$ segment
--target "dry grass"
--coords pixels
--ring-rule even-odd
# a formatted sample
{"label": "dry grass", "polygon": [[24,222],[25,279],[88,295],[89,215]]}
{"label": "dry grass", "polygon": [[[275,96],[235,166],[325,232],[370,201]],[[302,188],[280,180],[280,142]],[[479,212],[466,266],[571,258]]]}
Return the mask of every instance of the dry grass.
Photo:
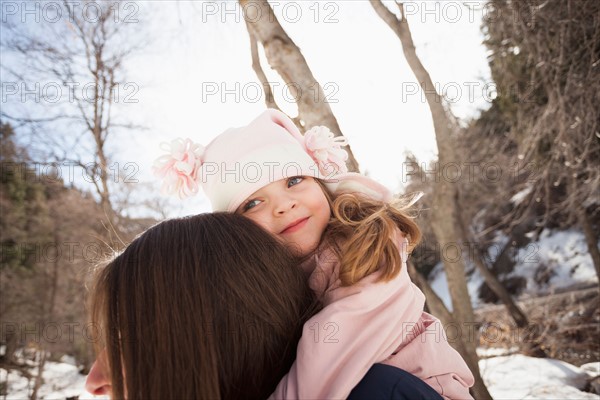
{"label": "dry grass", "polygon": [[505,307],[501,305],[486,306],[476,310],[476,316],[482,323],[480,341],[481,347],[513,349],[521,353],[536,356],[545,356],[561,360],[579,366],[583,364],[600,360],[600,301],[598,288],[595,287],[528,299],[523,299],[518,302],[528,317],[530,324],[525,328],[518,328],[507,312]]}

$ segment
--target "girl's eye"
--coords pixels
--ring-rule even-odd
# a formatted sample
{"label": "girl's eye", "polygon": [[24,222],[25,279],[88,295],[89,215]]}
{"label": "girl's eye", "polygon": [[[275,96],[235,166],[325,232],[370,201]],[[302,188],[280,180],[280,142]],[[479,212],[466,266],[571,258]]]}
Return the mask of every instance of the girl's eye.
{"label": "girl's eye", "polygon": [[243,212],[245,212],[255,207],[259,204],[260,201],[255,199],[253,200],[251,200],[246,203],[245,204],[243,208]]}
{"label": "girl's eye", "polygon": [[298,177],[292,177],[288,179],[288,188],[294,186],[298,184],[304,180],[304,178],[300,176],[296,176]]}

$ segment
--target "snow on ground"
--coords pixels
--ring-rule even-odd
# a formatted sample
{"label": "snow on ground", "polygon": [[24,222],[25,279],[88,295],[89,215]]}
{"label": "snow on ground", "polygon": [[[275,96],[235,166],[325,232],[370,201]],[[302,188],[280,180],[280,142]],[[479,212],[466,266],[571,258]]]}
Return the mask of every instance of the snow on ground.
{"label": "snow on ground", "polygon": [[510,348],[502,348],[494,347],[486,348],[480,347],[476,349],[477,355],[481,358],[487,358],[503,356],[519,353],[519,347],[514,346]]}
{"label": "snow on ground", "polygon": [[[597,282],[597,278],[591,257],[587,249],[585,237],[581,232],[572,230],[564,231],[553,231],[545,229],[541,233],[537,241],[532,242],[515,253],[516,263],[514,270],[509,276],[521,276],[526,279],[527,287],[523,290],[527,293],[532,294],[547,292],[577,284]],[[444,302],[447,307],[452,310],[450,297],[443,265],[440,263],[432,270],[430,283],[433,289]],[[480,304],[477,293],[483,279],[475,268],[467,283],[470,296],[474,307]],[[498,250],[506,244],[507,237],[498,236],[498,243],[490,248],[489,255],[492,260],[497,256]],[[547,266],[548,280],[545,284],[538,285],[534,279],[535,275],[540,273],[540,266]]]}
{"label": "snow on ground", "polygon": [[[527,281],[527,292],[532,293],[540,291],[554,290],[558,288],[571,286],[577,283],[588,283],[597,282],[597,278],[591,257],[588,251],[584,235],[580,232],[571,230],[567,231],[551,231],[544,228],[538,240],[519,250],[517,257],[518,262],[512,274],[525,277]],[[534,276],[540,264],[546,266],[550,275],[548,283],[541,287],[535,284]]]}
{"label": "snow on ground", "polygon": [[[600,369],[600,362],[587,364],[579,368],[559,360],[534,358],[518,354],[498,356],[492,356],[496,353],[480,348],[480,355],[493,357],[480,360],[479,364],[483,378],[493,398],[497,400],[536,399],[600,399],[600,396],[581,391],[590,377],[597,376]],[[45,384],[40,389],[40,399],[64,399],[68,397],[80,395],[79,400],[107,399],[101,396],[95,397],[84,390],[85,376],[79,375],[75,366],[64,363],[49,362],[44,373]],[[12,371],[8,376],[8,390],[6,400],[19,400],[28,398],[29,386],[27,379]],[[0,368],[0,382],[6,382],[6,371]]]}
{"label": "snow on ground", "polygon": [[493,398],[497,400],[504,399],[538,399],[542,400],[559,399],[599,399],[600,396],[579,390],[584,388],[590,376],[585,370],[559,360],[535,358],[517,354],[504,356],[482,359],[479,363],[482,376]]}
{"label": "snow on ground", "polygon": [[[38,395],[38,399],[66,399],[66,398],[80,395],[84,390],[85,377],[79,373],[78,367],[72,364],[47,361],[42,376],[45,383],[39,388]],[[0,369],[0,384],[7,382],[7,393],[5,397],[0,397],[4,400],[19,400],[28,399],[34,384],[34,379],[30,381],[19,372],[13,370],[9,373],[4,369]],[[35,367],[31,372],[36,372]]]}
{"label": "snow on ground", "polygon": [[532,186],[528,186],[520,191],[511,197],[510,202],[516,205],[520,204],[531,192],[533,187]]}

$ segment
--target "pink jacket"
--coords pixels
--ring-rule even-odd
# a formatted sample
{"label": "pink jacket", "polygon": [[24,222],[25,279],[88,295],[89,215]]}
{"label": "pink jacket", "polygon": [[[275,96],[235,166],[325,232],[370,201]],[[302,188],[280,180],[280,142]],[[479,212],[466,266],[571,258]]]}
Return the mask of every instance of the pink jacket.
{"label": "pink jacket", "polygon": [[425,296],[411,281],[407,272],[407,242],[398,231],[397,240],[403,262],[401,273],[393,281],[376,283],[378,273],[371,274],[353,286],[341,287],[338,279],[339,263],[331,250],[324,250],[301,266],[310,274],[310,286],[322,299],[325,308],[305,323],[297,351],[297,359],[286,376],[282,379],[271,398],[280,399],[345,399],[374,363],[382,363],[396,366],[424,380],[446,399],[472,399],[467,389],[474,384],[474,378],[461,356],[447,342],[440,321],[423,311]]}

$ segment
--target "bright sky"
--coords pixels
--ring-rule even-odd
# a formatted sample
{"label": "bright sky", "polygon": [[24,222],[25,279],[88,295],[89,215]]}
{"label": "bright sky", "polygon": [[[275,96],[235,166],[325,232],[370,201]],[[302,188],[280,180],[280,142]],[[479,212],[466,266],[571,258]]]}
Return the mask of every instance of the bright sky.
{"label": "bright sky", "polygon": [[[416,81],[403,56],[399,39],[375,13],[368,1],[307,1],[271,2],[277,17],[284,29],[300,48],[316,78],[324,88],[342,130],[349,141],[362,170],[392,189],[400,190],[406,172],[403,166],[405,152],[410,151],[426,162],[436,156],[435,138],[429,110],[420,92]],[[205,144],[228,127],[245,125],[265,108],[263,95],[256,89],[260,87],[252,69],[248,35],[239,2],[199,2],[142,3],[140,15],[146,6],[158,9],[161,16],[158,33],[162,43],[149,55],[142,58],[140,65],[131,68],[143,83],[139,96],[145,123],[151,128],[149,137],[140,138],[132,150],[143,178],[158,150],[158,143],[179,136],[194,138],[198,143]],[[435,82],[453,101],[453,111],[465,120],[488,105],[490,76],[480,30],[481,20],[486,11],[484,2],[453,1],[435,2],[411,2],[405,5],[418,54]],[[297,109],[287,88],[263,58],[263,67],[270,81],[279,82],[273,91],[281,108],[291,116],[297,115]],[[197,198],[185,201],[185,210],[208,209],[206,203]],[[386,2],[391,10],[398,10],[393,2]]]}
{"label": "bright sky", "polygon": [[[141,55],[127,63],[126,82],[135,82],[140,88],[134,96],[140,103],[123,104],[119,112],[149,128],[130,139],[111,140],[108,145],[116,161],[137,163],[140,168],[136,177],[142,181],[154,181],[157,191],[159,186],[149,171],[153,161],[160,154],[159,143],[178,137],[190,137],[203,146],[228,127],[246,125],[265,108],[263,94],[257,90],[260,86],[252,68],[248,35],[239,3],[231,0],[206,2],[192,1],[137,2],[135,7],[121,9],[122,13],[139,20],[139,29],[148,30],[150,45]],[[314,75],[323,87],[339,124],[364,172],[394,190],[401,190],[406,171],[402,168],[406,152],[413,152],[421,161],[429,161],[436,156],[435,139],[429,109],[403,56],[400,42],[392,30],[378,17],[367,0],[337,1],[270,1],[280,24],[300,48]],[[405,6],[418,54],[437,86],[453,100],[453,112],[463,120],[475,116],[478,109],[487,107],[489,101],[487,89],[491,81],[480,29],[482,15],[486,14],[485,1],[444,1],[409,2]],[[297,110],[288,89],[263,57],[263,67],[270,81],[279,82],[273,89],[279,106],[291,116],[296,116]],[[171,216],[208,211],[210,206],[202,196],[185,201],[171,211]],[[385,1],[391,10],[398,12],[394,2]]]}

